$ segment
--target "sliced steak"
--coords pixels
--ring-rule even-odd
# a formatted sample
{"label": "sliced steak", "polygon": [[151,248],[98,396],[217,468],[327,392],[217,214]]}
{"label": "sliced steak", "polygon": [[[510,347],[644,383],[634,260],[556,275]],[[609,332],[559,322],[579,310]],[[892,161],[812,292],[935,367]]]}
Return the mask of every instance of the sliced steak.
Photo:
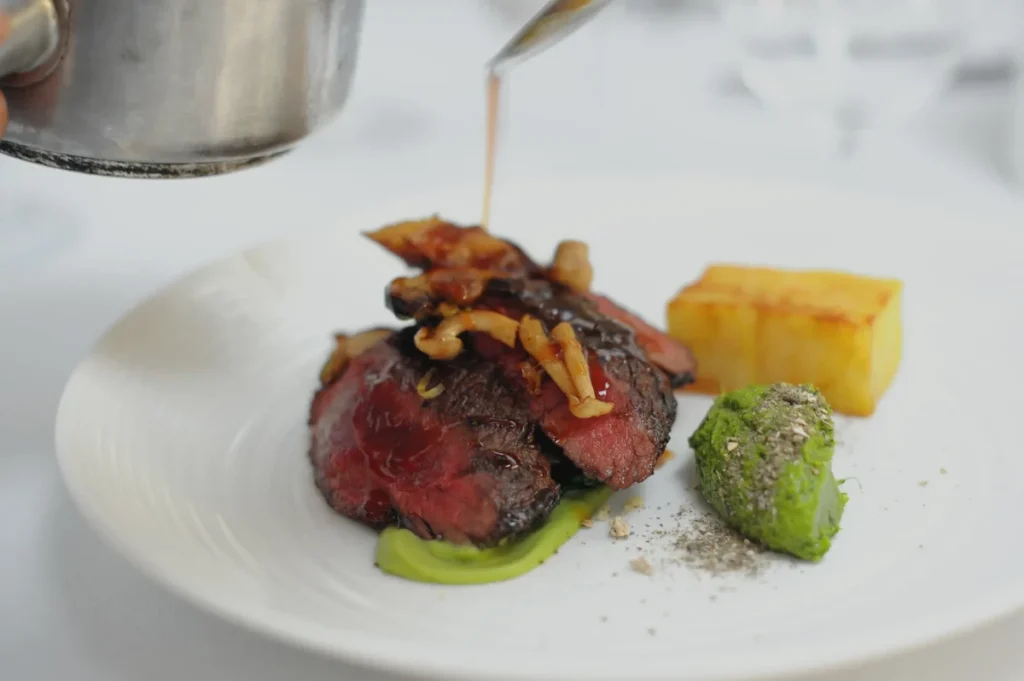
{"label": "sliced steak", "polygon": [[529,359],[522,349],[510,349],[487,336],[472,334],[475,353],[501,365],[509,381],[516,382],[525,394],[530,395],[529,408],[545,433],[585,475],[619,490],[650,477],[669,440],[671,428],[676,418],[677,405],[668,376],[653,366],[637,343],[635,334],[631,328],[599,312],[594,301],[543,279],[516,283],[503,292],[492,290],[480,299],[477,306],[500,312],[516,319],[527,313],[540,319],[549,331],[560,322],[569,322],[587,353],[591,378],[599,399],[614,404],[613,410],[606,415],[592,418],[577,418],[570,412],[566,396],[550,380],[542,382],[538,390],[523,373],[523,365]]}
{"label": "sliced steak", "polygon": [[[386,303],[399,319],[415,319],[416,325],[385,337],[379,329],[355,336],[337,336],[337,348],[321,372],[322,385],[310,406],[311,458],[318,487],[336,511],[375,527],[398,523],[424,537],[485,546],[528,532],[543,522],[559,499],[561,487],[603,483],[618,490],[650,477],[667,444],[677,407],[671,388],[692,381],[694,363],[689,351],[611,300],[588,291],[592,273],[583,243],[563,242],[552,268],[541,268],[517,246],[476,227],[461,227],[436,218],[388,226],[368,236],[423,273],[394,280],[388,287]],[[521,346],[526,337],[531,351],[562,382],[564,393]],[[515,323],[526,315],[533,318],[528,329]],[[543,340],[555,329],[560,345]],[[573,371],[572,385],[563,371]],[[580,403],[600,409],[580,410]]]}
{"label": "sliced steak", "polygon": [[607,297],[599,294],[590,293],[586,295],[596,304],[598,311],[632,328],[636,335],[636,342],[647,354],[651,361],[668,374],[673,388],[680,388],[695,381],[696,361],[689,349],[665,333],[652,326],[637,315],[621,306]]}
{"label": "sliced steak", "polygon": [[[559,499],[559,487],[551,475],[551,463],[534,436],[535,424],[522,392],[509,386],[499,366],[467,353],[453,362],[431,362],[413,347],[411,329],[405,329],[352,359],[340,376],[316,393],[310,413],[311,458],[318,487],[335,511],[377,528],[397,523],[424,537],[487,546],[532,530],[545,519]],[[427,400],[420,390],[437,395]]]}

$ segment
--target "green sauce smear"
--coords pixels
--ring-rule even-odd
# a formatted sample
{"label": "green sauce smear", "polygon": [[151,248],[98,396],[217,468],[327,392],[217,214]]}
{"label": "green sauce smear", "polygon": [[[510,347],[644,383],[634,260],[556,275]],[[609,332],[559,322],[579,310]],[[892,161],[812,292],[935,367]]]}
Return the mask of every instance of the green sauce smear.
{"label": "green sauce smear", "polygon": [[602,486],[592,489],[567,492],[541,528],[522,538],[493,547],[482,549],[469,545],[458,545],[438,540],[424,540],[407,529],[387,528],[380,534],[376,554],[376,565],[386,573],[413,581],[452,585],[484,584],[508,580],[522,575],[541,565],[579,531],[582,521],[593,516],[612,497],[613,489]]}

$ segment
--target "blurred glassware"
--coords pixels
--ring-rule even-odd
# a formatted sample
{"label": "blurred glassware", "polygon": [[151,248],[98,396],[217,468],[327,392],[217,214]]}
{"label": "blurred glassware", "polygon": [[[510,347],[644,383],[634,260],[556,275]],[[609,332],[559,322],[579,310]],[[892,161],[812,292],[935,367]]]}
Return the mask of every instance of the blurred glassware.
{"label": "blurred glassware", "polygon": [[736,48],[740,73],[746,87],[769,107],[825,125],[837,135],[841,151],[850,153],[863,129],[904,122],[945,87],[960,58],[965,41],[964,6],[972,0],[722,0],[723,19]]}

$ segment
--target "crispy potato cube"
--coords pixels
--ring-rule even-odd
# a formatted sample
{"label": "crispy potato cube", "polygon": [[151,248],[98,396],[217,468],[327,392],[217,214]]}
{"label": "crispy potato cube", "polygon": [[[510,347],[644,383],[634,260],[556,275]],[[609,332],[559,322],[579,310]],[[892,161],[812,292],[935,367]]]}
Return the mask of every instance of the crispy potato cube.
{"label": "crispy potato cube", "polygon": [[685,287],[668,305],[668,334],[689,347],[697,358],[697,380],[689,389],[713,395],[754,384],[782,382],[814,384],[837,412],[862,416],[870,415],[896,374],[902,353],[901,282],[830,271],[799,271],[724,265],[708,267],[699,280]]}

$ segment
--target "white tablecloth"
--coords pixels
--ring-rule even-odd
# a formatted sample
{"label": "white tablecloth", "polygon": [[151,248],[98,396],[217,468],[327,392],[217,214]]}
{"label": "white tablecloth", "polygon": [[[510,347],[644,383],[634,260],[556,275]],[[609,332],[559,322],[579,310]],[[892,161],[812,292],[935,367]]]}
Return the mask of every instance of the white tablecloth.
{"label": "white tablecloth", "polygon": [[[219,179],[162,183],[82,177],[0,158],[0,669],[0,678],[16,681],[223,681],[227,680],[382,681],[389,677],[358,670],[263,639],[196,610],[154,585],[98,540],[74,510],[58,476],[51,439],[55,410],[66,376],[99,335],[131,305],[200,262],[302,226],[330,224],[340,214],[408,192],[454,183],[481,183],[483,128],[482,62],[515,28],[494,8],[502,0],[391,0],[369,8],[355,91],[343,117],[304,147],[274,165]],[[871,134],[851,161],[841,161],[824,140],[795,123],[776,119],[741,97],[724,98],[714,88],[724,55],[716,33],[700,22],[664,21],[649,8],[617,11],[511,76],[498,176],[498,207],[502,183],[538,174],[711,172],[826,185],[920,201],[954,204],[977,213],[979,219],[1023,215],[1017,194],[998,174],[1007,92],[992,85],[952,91],[905,129]],[[957,640],[857,670],[826,676],[824,681],[1005,681],[1024,678],[1024,617],[1018,617]]]}

